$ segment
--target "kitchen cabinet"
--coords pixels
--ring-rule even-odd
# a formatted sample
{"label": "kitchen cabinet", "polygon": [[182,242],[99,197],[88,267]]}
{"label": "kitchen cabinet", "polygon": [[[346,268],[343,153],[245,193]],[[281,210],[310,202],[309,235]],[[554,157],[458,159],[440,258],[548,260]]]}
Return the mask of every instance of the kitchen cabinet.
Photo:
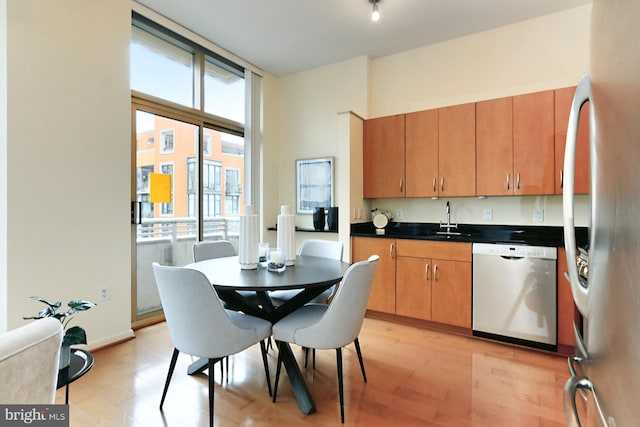
{"label": "kitchen cabinet", "polygon": [[[555,142],[555,194],[562,194],[563,190],[564,168],[564,156],[569,115],[576,86],[555,90],[555,130],[554,134]],[[588,102],[582,106],[579,124],[576,146],[576,153],[574,177],[574,194],[589,194],[589,137],[589,113]]]}
{"label": "kitchen cabinet", "polygon": [[561,351],[561,346],[566,346],[567,350],[571,350],[575,345],[575,340],[573,326],[575,320],[579,318],[579,313],[576,308],[574,303],[570,285],[565,276],[567,269],[567,265],[566,252],[564,247],[559,247],[557,254],[557,299],[558,303],[557,326],[557,332],[558,350]]}
{"label": "kitchen cabinet", "polygon": [[438,196],[438,181],[439,177],[438,164],[438,109],[434,109],[405,114],[405,147],[406,197],[429,197]]}
{"label": "kitchen cabinet", "polygon": [[464,328],[471,329],[471,282],[472,278],[471,259],[471,243],[426,241],[399,239],[396,243],[397,247],[396,270],[396,314]]}
{"label": "kitchen cabinet", "polygon": [[433,262],[430,258],[408,257],[396,257],[396,314],[403,316],[425,320],[431,320],[431,295],[433,270]]}
{"label": "kitchen cabinet", "polygon": [[363,198],[381,198],[404,197],[405,165],[405,114],[396,115],[365,120],[363,131]]}
{"label": "kitchen cabinet", "polygon": [[368,259],[372,255],[377,254],[380,258],[376,271],[373,287],[369,299],[367,309],[384,313],[395,314],[396,303],[395,296],[395,277],[396,273],[395,250],[396,239],[367,237],[352,237],[352,262],[356,262]]}
{"label": "kitchen cabinet", "polygon": [[514,170],[513,161],[514,157],[513,130],[513,97],[508,97],[478,102],[476,106],[476,144],[477,166],[477,195],[490,196],[513,195],[514,181]]}
{"label": "kitchen cabinet", "polygon": [[543,195],[555,193],[554,167],[555,148],[554,135],[554,90],[548,90],[513,97],[513,128],[514,150],[513,161],[515,177],[514,188],[514,195]]}
{"label": "kitchen cabinet", "polygon": [[438,169],[439,173],[438,192],[440,197],[463,196],[472,196],[476,194],[475,106],[475,102],[474,103],[438,108]]}

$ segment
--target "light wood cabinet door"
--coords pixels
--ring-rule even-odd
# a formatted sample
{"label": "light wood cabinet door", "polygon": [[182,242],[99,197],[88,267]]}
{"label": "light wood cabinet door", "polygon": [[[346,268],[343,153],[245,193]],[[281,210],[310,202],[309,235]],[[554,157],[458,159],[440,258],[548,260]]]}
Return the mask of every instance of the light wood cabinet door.
{"label": "light wood cabinet door", "polygon": [[405,121],[405,149],[406,197],[429,197],[438,196],[438,110],[434,109],[406,114]]}
{"label": "light wood cabinet door", "polygon": [[405,167],[404,163],[405,149],[404,137],[405,129],[404,114],[371,119],[364,122],[363,137],[363,194],[365,198],[379,198],[404,197],[404,175]]}
{"label": "light wood cabinet door", "polygon": [[557,298],[558,304],[557,313],[557,339],[559,345],[565,345],[571,347],[575,347],[575,339],[573,329],[574,320],[577,316],[577,310],[574,303],[570,285],[565,276],[567,269],[566,251],[563,247],[559,247],[557,254]]}
{"label": "light wood cabinet door", "polygon": [[432,264],[431,259],[407,257],[396,257],[396,314],[408,317],[426,320],[431,320],[431,288]]}
{"label": "light wood cabinet door", "polygon": [[454,196],[476,196],[476,169],[475,146],[475,103],[470,103],[442,108],[438,109],[438,142],[439,196],[443,197]]}
{"label": "light wood cabinet door", "polygon": [[[555,90],[555,130],[554,134],[555,140],[555,194],[563,194],[564,167],[564,157],[569,116],[572,102],[575,91],[575,87],[570,87]],[[582,107],[580,116],[576,147],[576,153],[574,177],[574,194],[589,194],[590,161],[589,158],[590,153],[589,140],[589,108],[587,102]]]}
{"label": "light wood cabinet door", "polygon": [[477,195],[490,196],[513,195],[513,113],[512,109],[513,103],[513,97],[508,97],[479,102],[476,105],[476,131]]}
{"label": "light wood cabinet door", "polygon": [[471,285],[472,275],[470,262],[466,262],[442,260],[433,260],[432,293],[432,321],[450,325],[471,329]]}
{"label": "light wood cabinet door", "polygon": [[352,237],[352,262],[356,262],[368,259],[372,255],[377,254],[380,258],[376,271],[373,287],[370,296],[367,308],[371,310],[386,313],[395,314],[396,301],[395,300],[395,275],[396,271],[395,248],[395,239],[359,237]]}
{"label": "light wood cabinet door", "polygon": [[554,194],[555,190],[554,169],[555,146],[554,139],[554,90],[550,90],[528,94],[513,96],[514,153],[515,195],[537,195]]}

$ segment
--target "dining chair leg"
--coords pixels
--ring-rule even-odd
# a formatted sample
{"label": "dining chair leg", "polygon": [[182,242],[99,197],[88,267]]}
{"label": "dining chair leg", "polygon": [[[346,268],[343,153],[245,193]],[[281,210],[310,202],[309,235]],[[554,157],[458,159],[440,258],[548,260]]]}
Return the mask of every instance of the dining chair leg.
{"label": "dining chair leg", "polygon": [[340,407],[341,422],[344,423],[344,405],[343,382],[343,374],[342,357],[342,353],[341,348],[337,348],[336,351],[337,366],[338,384],[339,393]]}
{"label": "dining chair leg", "polygon": [[279,342],[277,342],[278,350],[277,366],[276,370],[276,374],[273,391],[273,397],[272,401],[275,403],[276,401],[279,379],[281,371],[282,358],[281,353],[281,348],[280,348],[282,344]]}
{"label": "dining chair leg", "polygon": [[166,380],[159,408],[162,412],[164,402],[168,389],[174,371],[179,352],[178,348],[174,348]]}
{"label": "dining chair leg", "polygon": [[[307,368],[308,362],[308,357],[309,351],[310,349],[305,347],[304,349],[303,347],[305,354],[305,360],[304,367]],[[316,366],[315,361],[316,349],[311,349],[312,353],[312,367],[315,371]]]}
{"label": "dining chair leg", "polygon": [[215,362],[218,361],[215,359],[208,359],[208,369],[209,373],[208,377],[209,397],[209,423],[210,427],[214,427],[214,385],[215,387],[214,374],[213,376]]}
{"label": "dining chair leg", "polygon": [[270,376],[267,358],[267,352],[266,347],[264,339],[263,341],[260,341],[261,352],[265,371],[269,396],[272,396],[272,389],[270,381]]}
{"label": "dining chair leg", "polygon": [[357,353],[361,369],[364,381],[366,384],[367,380],[363,360],[358,338],[356,337],[354,341],[355,346]]}

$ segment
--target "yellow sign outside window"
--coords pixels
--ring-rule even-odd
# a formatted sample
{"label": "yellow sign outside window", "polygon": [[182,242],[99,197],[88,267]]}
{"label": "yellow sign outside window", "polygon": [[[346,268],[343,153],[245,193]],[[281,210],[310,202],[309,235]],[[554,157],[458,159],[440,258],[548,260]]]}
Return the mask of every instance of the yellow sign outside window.
{"label": "yellow sign outside window", "polygon": [[171,189],[171,174],[150,173],[150,202],[155,203],[171,203],[171,198],[172,194]]}

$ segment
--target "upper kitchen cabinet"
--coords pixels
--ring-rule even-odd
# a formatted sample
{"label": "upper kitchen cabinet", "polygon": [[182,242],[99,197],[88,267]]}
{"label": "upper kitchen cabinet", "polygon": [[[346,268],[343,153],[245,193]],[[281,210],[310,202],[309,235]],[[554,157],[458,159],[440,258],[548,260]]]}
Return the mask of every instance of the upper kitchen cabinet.
{"label": "upper kitchen cabinet", "polygon": [[475,116],[475,103],[465,104],[441,108],[438,111],[438,163],[439,179],[437,183],[439,196],[443,197],[458,196],[472,196],[476,194]]}
{"label": "upper kitchen cabinet", "polygon": [[405,171],[405,114],[370,119],[364,122],[363,161],[363,197],[368,198],[381,198],[404,197]]}
{"label": "upper kitchen cabinet", "polygon": [[438,167],[438,109],[434,109],[405,114],[405,137],[406,197],[429,197],[438,196],[438,180],[439,176]]}
{"label": "upper kitchen cabinet", "polygon": [[513,106],[514,168],[515,178],[513,195],[542,195],[555,193],[554,166],[555,149],[554,136],[554,90],[550,90],[513,97]]}
{"label": "upper kitchen cabinet", "polygon": [[[576,86],[555,90],[555,184],[555,194],[562,194],[563,190],[564,170],[564,156],[569,116],[574,93],[575,93]],[[574,194],[588,194],[589,190],[589,111],[588,104],[584,104],[581,111],[576,146],[576,152],[574,178]]]}
{"label": "upper kitchen cabinet", "polygon": [[477,167],[477,195],[490,196],[513,195],[514,191],[514,172],[513,161],[514,157],[513,136],[513,97],[508,97],[478,102],[476,106],[476,145]]}

